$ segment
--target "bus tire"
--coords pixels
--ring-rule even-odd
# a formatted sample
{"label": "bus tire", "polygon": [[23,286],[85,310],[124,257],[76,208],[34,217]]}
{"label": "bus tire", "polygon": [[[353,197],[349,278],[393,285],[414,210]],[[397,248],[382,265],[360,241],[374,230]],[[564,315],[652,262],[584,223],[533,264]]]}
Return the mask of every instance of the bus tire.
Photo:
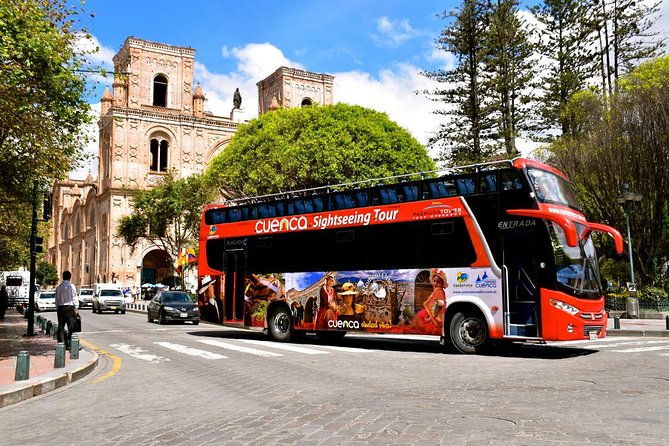
{"label": "bus tire", "polygon": [[288,308],[282,306],[273,311],[268,322],[268,331],[273,340],[280,342],[288,342],[293,335],[292,319],[292,315]]}
{"label": "bus tire", "polygon": [[459,352],[467,354],[480,353],[484,348],[488,341],[488,328],[485,319],[479,314],[475,312],[463,312],[459,311],[455,313],[450,321],[449,328],[450,339],[454,348]]}

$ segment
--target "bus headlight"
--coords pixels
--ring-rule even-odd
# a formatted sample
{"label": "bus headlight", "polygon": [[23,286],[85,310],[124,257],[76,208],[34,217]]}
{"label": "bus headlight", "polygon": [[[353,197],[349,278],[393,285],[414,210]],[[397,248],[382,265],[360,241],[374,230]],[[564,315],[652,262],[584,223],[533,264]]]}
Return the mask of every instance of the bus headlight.
{"label": "bus headlight", "polygon": [[556,308],[565,312],[573,316],[579,312],[579,310],[575,307],[564,302],[556,299],[549,299],[549,303]]}

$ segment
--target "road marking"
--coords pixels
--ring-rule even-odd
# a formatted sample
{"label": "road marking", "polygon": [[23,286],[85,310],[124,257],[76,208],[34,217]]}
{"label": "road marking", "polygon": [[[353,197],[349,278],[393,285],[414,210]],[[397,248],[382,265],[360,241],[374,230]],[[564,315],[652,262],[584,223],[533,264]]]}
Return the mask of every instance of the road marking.
{"label": "road marking", "polygon": [[669,349],[669,345],[665,345],[663,346],[646,347],[638,348],[621,349],[617,350],[610,350],[613,352],[629,353],[648,352],[654,351],[667,350]]}
{"label": "road marking", "polygon": [[371,350],[369,349],[358,348],[348,347],[337,346],[325,345],[319,345],[319,348],[323,348],[337,351],[348,352],[360,353],[363,352],[368,352]]}
{"label": "road marking", "polygon": [[637,346],[653,344],[669,344],[669,340],[661,340],[651,341],[653,340],[640,341],[636,341],[618,342],[611,341],[611,343],[606,344],[598,343],[586,344],[590,347],[601,348],[613,348],[625,346]]}
{"label": "road marking", "polygon": [[135,346],[127,344],[111,344],[110,346],[117,349],[126,354],[137,359],[138,359],[154,363],[161,363],[170,361],[170,359],[161,356],[155,355],[148,353],[140,347]]}
{"label": "road marking", "polygon": [[265,341],[244,339],[240,339],[240,341],[251,344],[259,345],[267,347],[301,353],[313,355],[318,354],[329,354],[329,352],[314,349],[310,348],[302,347],[292,344],[282,344],[270,341]]}
{"label": "road marking", "polygon": [[98,353],[108,357],[113,361],[112,368],[108,373],[99,377],[92,381],[92,384],[96,384],[101,382],[108,378],[113,376],[120,371],[122,360],[120,357],[90,343],[80,338],[80,343],[85,346],[94,350]]}
{"label": "road marking", "polygon": [[239,352],[252,354],[254,355],[266,357],[273,357],[284,356],[277,353],[260,350],[247,347],[240,346],[218,340],[210,339],[197,340],[197,341],[205,344]]}
{"label": "road marking", "polygon": [[227,359],[228,357],[220,354],[206,351],[168,342],[155,342],[153,343],[172,350],[177,352],[196,357],[200,357],[206,359]]}

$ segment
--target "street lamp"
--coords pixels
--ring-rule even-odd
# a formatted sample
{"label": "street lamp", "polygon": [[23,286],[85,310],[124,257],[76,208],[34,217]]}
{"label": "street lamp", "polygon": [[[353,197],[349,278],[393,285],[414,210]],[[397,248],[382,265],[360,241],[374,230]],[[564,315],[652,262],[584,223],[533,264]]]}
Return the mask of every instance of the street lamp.
{"label": "street lamp", "polygon": [[628,286],[631,293],[631,297],[636,297],[636,288],[634,270],[633,262],[632,245],[630,225],[629,215],[630,207],[632,203],[641,201],[643,196],[640,194],[634,193],[629,191],[629,184],[623,184],[623,193],[617,197],[617,201],[624,208],[626,219],[627,235],[630,270],[630,282]]}

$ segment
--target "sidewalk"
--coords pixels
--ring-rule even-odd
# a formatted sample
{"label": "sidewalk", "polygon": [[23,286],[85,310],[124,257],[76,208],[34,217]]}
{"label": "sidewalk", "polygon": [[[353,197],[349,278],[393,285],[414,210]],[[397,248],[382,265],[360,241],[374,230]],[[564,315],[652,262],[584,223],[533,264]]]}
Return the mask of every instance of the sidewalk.
{"label": "sidewalk", "polygon": [[[98,359],[97,354],[86,349],[80,350],[78,359],[72,360],[68,351],[65,355],[65,368],[54,368],[56,346],[57,342],[53,337],[42,333],[38,324],[34,325],[35,336],[25,336],[28,324],[28,320],[14,308],[8,308],[4,320],[0,320],[0,408],[32,397],[40,395],[68,384],[86,375],[96,367]],[[29,379],[25,380],[15,381],[17,355],[22,351],[26,351],[30,356],[29,373]],[[55,313],[49,313],[49,319],[55,319]]]}

